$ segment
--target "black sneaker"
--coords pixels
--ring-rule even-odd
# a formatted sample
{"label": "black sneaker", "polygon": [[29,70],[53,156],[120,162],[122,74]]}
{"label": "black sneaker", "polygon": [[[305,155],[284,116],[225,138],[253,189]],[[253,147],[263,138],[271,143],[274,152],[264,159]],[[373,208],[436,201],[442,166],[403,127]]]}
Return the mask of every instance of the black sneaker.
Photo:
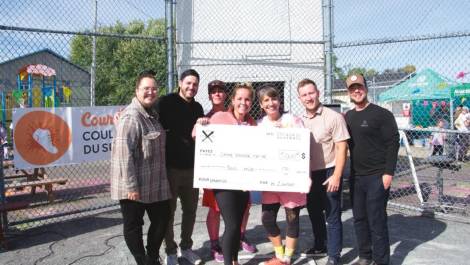
{"label": "black sneaker", "polygon": [[325,257],[327,254],[327,250],[325,248],[321,249],[310,248],[305,250],[301,253],[301,257]]}

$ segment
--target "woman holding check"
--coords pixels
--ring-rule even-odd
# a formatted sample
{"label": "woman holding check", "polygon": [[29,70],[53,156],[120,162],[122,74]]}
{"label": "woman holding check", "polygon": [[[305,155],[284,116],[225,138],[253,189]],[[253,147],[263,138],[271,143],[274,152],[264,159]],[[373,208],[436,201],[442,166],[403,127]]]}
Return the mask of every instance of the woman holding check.
{"label": "woman holding check", "polygon": [[[220,209],[215,198],[214,193],[211,189],[204,189],[202,205],[209,208],[206,220],[206,224],[209,236],[211,247],[211,254],[216,262],[224,263],[224,257],[220,245],[219,238],[220,216]],[[227,96],[225,85],[225,83],[219,80],[212,80],[208,85],[209,100],[212,102],[212,109],[203,118],[199,118],[197,122],[199,124],[207,124],[209,120],[215,113],[225,111],[224,103]],[[240,230],[241,234],[240,245],[242,249],[250,253],[254,253],[257,251],[256,247],[249,242],[246,238],[245,233],[249,215],[250,203],[246,206]],[[195,137],[195,128],[193,131],[193,137]]]}
{"label": "woman holding check", "polygon": [[[249,191],[213,189],[215,199],[222,215],[225,225],[222,247],[223,256],[225,265],[238,265],[238,254],[241,236],[240,229],[245,212],[249,204]],[[220,112],[215,113],[207,122],[213,124],[237,125],[256,126],[255,120],[250,116],[249,111],[251,110],[254,93],[253,89],[250,84],[243,83],[235,86],[231,98],[231,102],[228,111]]]}
{"label": "woman holding check", "polygon": [[[268,234],[268,237],[274,246],[275,257],[260,264],[269,265],[283,265],[291,263],[291,259],[295,249],[297,240],[299,233],[299,212],[306,204],[306,194],[297,192],[278,192],[264,191],[262,194],[262,222]],[[285,128],[304,128],[303,123],[301,119],[289,114],[283,114],[280,108],[280,99],[278,91],[274,88],[270,86],[264,86],[258,92],[258,97],[260,105],[266,115],[258,121],[258,126]],[[287,226],[286,231],[285,250],[281,239],[280,230],[276,222],[278,212],[282,204],[286,213],[286,218]]]}

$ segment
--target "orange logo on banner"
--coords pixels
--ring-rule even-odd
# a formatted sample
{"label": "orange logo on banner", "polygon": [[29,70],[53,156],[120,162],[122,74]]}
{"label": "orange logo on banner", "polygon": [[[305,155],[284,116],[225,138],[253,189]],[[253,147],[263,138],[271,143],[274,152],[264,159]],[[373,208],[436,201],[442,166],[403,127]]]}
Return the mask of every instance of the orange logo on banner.
{"label": "orange logo on banner", "polygon": [[66,152],[70,145],[71,141],[71,130],[65,121],[60,117],[49,112],[41,111],[35,111],[33,112],[29,112],[19,119],[14,129],[14,140],[16,149],[24,160],[31,164],[42,165],[50,164],[58,159]]}

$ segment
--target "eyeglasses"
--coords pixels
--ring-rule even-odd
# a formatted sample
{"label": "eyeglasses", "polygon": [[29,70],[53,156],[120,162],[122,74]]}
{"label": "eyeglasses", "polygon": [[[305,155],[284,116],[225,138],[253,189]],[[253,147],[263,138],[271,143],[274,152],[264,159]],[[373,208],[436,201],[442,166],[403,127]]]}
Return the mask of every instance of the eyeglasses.
{"label": "eyeglasses", "polygon": [[160,89],[157,87],[140,87],[139,89],[146,91],[144,92],[150,92],[148,91],[155,92],[156,92]]}

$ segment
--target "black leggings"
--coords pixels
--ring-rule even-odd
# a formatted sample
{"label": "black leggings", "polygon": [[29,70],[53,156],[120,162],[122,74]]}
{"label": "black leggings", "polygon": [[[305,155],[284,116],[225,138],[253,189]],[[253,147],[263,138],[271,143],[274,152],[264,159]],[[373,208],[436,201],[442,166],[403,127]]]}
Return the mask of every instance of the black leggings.
{"label": "black leggings", "polygon": [[233,261],[238,261],[238,254],[240,243],[240,228],[245,210],[249,200],[249,192],[247,192],[236,190],[214,190],[215,197],[222,216],[224,221],[225,227],[222,245],[222,249],[224,258],[224,265],[231,265]]}
{"label": "black leggings", "polygon": [[[278,212],[280,207],[280,203],[276,203],[272,204],[262,204],[262,222],[267,232],[270,237],[275,237],[280,235],[280,230],[276,222]],[[299,235],[299,215],[301,207],[297,207],[295,208],[284,208],[286,213],[286,220],[287,224],[286,235],[291,238],[297,238]]]}

